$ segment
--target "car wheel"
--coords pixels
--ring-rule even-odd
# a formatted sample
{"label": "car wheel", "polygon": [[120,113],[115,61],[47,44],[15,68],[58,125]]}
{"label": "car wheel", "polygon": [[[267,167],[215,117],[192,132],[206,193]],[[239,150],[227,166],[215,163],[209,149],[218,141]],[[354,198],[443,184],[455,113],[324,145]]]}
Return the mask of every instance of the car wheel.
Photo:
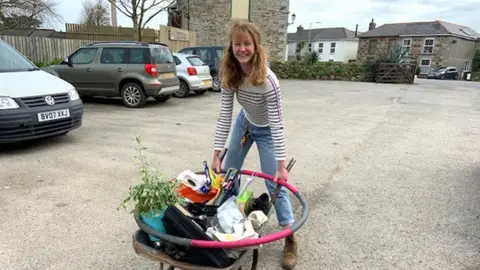
{"label": "car wheel", "polygon": [[456,80],[458,80],[458,75],[457,75],[453,78]]}
{"label": "car wheel", "polygon": [[179,88],[179,90],[178,90],[174,93],[175,97],[184,98],[188,97],[189,95],[190,90],[188,84],[185,82],[181,80],[178,82],[180,83]]}
{"label": "car wheel", "polygon": [[199,95],[202,95],[206,93],[208,91],[206,90],[201,90],[194,92]]}
{"label": "car wheel", "polygon": [[212,91],[219,92],[221,89],[221,85],[220,80],[218,76],[219,75],[214,75],[216,76],[212,76],[213,81],[212,90]]}
{"label": "car wheel", "polygon": [[124,85],[121,91],[121,97],[124,104],[128,107],[132,108],[136,108],[143,107],[147,101],[147,97],[144,92],[142,88],[139,84],[135,83],[126,83],[128,84]]}
{"label": "car wheel", "polygon": [[158,102],[164,102],[168,100],[173,96],[171,95],[167,95],[165,96],[161,96],[155,97],[155,100]]}

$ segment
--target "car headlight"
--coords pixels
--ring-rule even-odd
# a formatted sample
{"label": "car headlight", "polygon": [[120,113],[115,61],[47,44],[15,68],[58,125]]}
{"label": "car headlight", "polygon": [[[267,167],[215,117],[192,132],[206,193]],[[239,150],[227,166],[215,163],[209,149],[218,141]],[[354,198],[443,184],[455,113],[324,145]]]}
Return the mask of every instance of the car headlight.
{"label": "car headlight", "polygon": [[72,101],[76,100],[80,98],[78,92],[77,93],[76,89],[70,89],[68,93],[71,101]]}
{"label": "car headlight", "polygon": [[20,107],[19,106],[12,98],[8,97],[4,97],[0,96],[0,110],[12,109],[16,109]]}

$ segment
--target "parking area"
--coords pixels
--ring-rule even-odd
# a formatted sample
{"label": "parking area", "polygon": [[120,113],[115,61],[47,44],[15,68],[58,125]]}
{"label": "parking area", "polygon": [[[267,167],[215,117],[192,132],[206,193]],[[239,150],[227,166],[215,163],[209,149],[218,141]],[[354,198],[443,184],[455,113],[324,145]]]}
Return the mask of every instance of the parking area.
{"label": "parking area", "polygon": [[[287,156],[296,158],[297,162],[290,175],[291,182],[306,195],[310,208],[310,216],[306,225],[299,231],[300,247],[299,269],[463,269],[480,265],[480,84],[471,82],[418,80],[415,85],[397,85],[326,81],[281,81],[286,129]],[[2,236],[0,243],[0,269],[158,269],[158,265],[136,255],[131,245],[131,234],[138,228],[132,216],[117,209],[130,184],[140,181],[134,157],[134,137],[140,134],[149,161],[170,178],[185,169],[200,170],[204,159],[211,163],[215,122],[219,108],[220,96],[217,92],[183,99],[174,98],[164,103],[152,103],[141,109],[128,109],[118,101],[96,100],[86,103],[83,127],[65,136],[3,149],[0,153],[0,229]],[[283,242],[265,245],[260,252],[260,269],[279,269]],[[259,170],[257,149],[253,147],[245,166],[254,170]],[[263,182],[255,183],[256,195],[263,191]],[[277,230],[274,215],[268,230]]]}

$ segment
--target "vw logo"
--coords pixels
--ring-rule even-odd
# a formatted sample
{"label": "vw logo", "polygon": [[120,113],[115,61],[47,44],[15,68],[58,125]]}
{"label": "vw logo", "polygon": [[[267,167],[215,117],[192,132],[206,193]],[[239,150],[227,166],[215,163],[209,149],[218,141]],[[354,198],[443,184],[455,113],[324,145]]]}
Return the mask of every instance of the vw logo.
{"label": "vw logo", "polygon": [[51,106],[55,104],[55,102],[54,98],[50,96],[46,96],[44,99],[47,104]]}

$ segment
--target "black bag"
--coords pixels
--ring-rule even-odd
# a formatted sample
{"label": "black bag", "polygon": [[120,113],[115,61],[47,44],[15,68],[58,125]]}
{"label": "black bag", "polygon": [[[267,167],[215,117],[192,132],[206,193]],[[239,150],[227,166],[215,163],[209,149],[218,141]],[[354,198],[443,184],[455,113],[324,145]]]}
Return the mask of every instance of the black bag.
{"label": "black bag", "polygon": [[[235,262],[229,258],[227,252],[223,249],[206,249],[178,246],[174,246],[168,244],[165,251],[170,256],[176,260],[203,266],[222,268],[230,267]],[[183,238],[199,240],[213,241],[202,229],[200,226],[190,219],[175,206],[169,206],[166,210],[163,218],[163,222],[166,229],[167,234]]]}

